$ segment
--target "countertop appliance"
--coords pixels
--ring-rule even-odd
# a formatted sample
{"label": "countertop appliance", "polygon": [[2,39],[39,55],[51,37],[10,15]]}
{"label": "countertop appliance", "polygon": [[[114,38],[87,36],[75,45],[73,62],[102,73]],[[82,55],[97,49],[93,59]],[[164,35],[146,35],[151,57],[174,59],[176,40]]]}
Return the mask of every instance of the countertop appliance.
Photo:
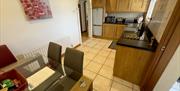
{"label": "countertop appliance", "polygon": [[124,24],[125,20],[125,18],[121,17],[117,17],[116,19],[116,23],[119,24]]}
{"label": "countertop appliance", "polygon": [[105,17],[105,23],[116,23],[116,19],[115,16],[109,16]]}
{"label": "countertop appliance", "polygon": [[92,20],[93,26],[93,35],[98,36],[102,36],[102,31],[103,17],[103,8],[95,8],[97,9],[93,9],[93,14],[92,12],[93,18],[93,22]]}

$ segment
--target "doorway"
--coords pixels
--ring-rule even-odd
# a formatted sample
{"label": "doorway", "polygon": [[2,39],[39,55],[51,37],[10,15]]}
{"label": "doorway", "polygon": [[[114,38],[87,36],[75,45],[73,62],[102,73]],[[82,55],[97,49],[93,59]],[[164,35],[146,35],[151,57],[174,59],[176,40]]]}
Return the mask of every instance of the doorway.
{"label": "doorway", "polygon": [[81,33],[82,42],[84,42],[89,39],[88,28],[88,11],[87,13],[88,9],[87,5],[88,6],[87,4],[87,0],[79,0],[78,9],[79,7],[79,15],[80,19]]}

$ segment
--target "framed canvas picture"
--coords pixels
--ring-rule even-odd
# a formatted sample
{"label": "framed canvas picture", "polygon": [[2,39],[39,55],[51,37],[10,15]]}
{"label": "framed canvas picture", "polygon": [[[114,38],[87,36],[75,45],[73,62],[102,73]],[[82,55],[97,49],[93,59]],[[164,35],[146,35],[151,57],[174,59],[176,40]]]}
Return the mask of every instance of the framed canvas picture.
{"label": "framed canvas picture", "polygon": [[24,9],[24,11],[26,15],[29,20],[36,20],[41,19],[52,18],[52,13],[50,8],[49,1],[47,0],[20,0]]}

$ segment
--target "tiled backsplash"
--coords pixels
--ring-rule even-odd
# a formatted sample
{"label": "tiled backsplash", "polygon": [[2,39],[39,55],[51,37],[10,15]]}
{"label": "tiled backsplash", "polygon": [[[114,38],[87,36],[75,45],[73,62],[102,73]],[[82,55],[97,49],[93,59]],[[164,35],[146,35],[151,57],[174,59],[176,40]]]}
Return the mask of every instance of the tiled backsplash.
{"label": "tiled backsplash", "polygon": [[145,13],[109,13],[106,15],[111,16],[120,17],[129,18],[132,19],[130,18],[135,18],[139,16],[141,16]]}

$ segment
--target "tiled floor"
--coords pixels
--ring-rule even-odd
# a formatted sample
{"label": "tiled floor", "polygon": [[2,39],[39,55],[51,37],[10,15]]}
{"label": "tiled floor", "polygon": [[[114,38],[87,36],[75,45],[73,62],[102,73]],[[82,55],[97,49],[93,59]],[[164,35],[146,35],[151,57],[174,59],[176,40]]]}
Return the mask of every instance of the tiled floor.
{"label": "tiled floor", "polygon": [[88,32],[83,32],[82,35],[82,42],[83,42],[89,39],[88,34]]}
{"label": "tiled floor", "polygon": [[113,77],[113,69],[115,57],[115,52],[117,51],[108,48],[112,41],[108,40],[93,38],[86,40],[81,46],[77,48],[79,50],[84,52],[85,54],[83,67],[84,69],[83,74],[88,77],[92,79],[94,81],[93,83],[94,91],[139,91],[139,87],[129,82],[123,80],[116,77]]}

